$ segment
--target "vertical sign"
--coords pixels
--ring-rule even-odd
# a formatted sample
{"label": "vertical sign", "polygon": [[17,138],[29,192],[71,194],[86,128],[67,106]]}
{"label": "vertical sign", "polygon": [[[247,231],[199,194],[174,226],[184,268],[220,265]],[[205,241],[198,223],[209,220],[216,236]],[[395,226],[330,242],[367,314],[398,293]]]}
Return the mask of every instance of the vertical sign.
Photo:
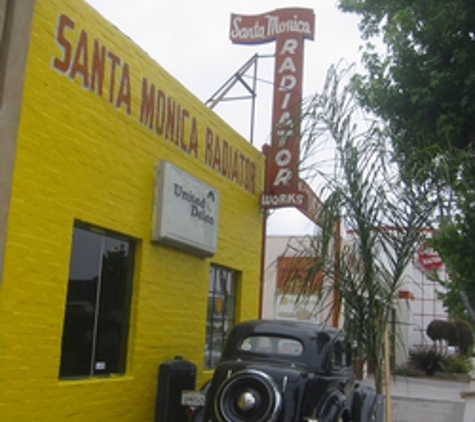
{"label": "vertical sign", "polygon": [[261,202],[262,207],[275,208],[292,206],[297,207],[306,207],[307,197],[305,192],[299,191],[298,169],[300,138],[300,110],[302,98],[303,56],[304,39],[314,39],[314,26],[315,18],[313,10],[301,8],[278,9],[259,15],[250,16],[231,14],[230,38],[233,43],[242,44],[257,44],[276,41],[276,53],[274,85],[274,95],[272,121],[272,138],[271,145],[266,147],[267,163],[266,186]]}

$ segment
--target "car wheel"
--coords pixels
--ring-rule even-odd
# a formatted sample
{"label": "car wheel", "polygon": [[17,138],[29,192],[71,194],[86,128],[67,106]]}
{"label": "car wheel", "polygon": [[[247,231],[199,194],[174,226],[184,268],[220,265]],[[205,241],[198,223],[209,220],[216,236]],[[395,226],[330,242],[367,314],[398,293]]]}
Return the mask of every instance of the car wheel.
{"label": "car wheel", "polygon": [[236,373],[222,383],[217,392],[215,403],[215,412],[220,422],[274,422],[277,418],[281,409],[282,401],[281,395],[274,380],[268,375],[260,371],[252,370],[244,370]]}

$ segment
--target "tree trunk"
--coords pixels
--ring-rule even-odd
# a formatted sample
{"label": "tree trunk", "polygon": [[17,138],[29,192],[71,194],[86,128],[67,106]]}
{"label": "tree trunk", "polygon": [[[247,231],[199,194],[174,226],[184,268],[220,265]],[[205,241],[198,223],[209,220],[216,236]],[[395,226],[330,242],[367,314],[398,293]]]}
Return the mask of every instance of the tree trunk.
{"label": "tree trunk", "polygon": [[392,411],[391,388],[390,360],[389,345],[389,331],[387,326],[386,326],[384,338],[384,370],[385,392],[385,413],[386,417],[385,422],[392,422]]}
{"label": "tree trunk", "polygon": [[382,373],[381,369],[377,363],[374,367],[374,384],[376,392],[379,396],[383,394],[383,390]]}
{"label": "tree trunk", "polygon": [[471,319],[473,324],[475,324],[475,310],[472,306],[467,295],[464,291],[460,291],[460,296],[465,308],[467,311],[470,318]]}

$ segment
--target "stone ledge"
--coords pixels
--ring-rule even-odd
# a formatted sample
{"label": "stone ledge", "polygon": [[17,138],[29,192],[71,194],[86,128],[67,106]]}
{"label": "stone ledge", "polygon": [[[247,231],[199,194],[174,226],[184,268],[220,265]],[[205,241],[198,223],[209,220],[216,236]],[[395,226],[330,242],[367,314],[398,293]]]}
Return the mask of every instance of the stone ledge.
{"label": "stone ledge", "polygon": [[460,392],[460,396],[467,399],[470,398],[470,399],[475,398],[475,391],[462,391],[464,392]]}

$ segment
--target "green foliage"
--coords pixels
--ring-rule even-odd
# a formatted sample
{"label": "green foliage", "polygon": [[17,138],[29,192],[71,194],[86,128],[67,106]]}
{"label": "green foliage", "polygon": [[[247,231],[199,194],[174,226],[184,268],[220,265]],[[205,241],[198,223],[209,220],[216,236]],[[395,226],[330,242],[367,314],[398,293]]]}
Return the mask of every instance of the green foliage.
{"label": "green foliage", "polygon": [[416,377],[423,375],[433,376],[437,372],[441,372],[455,374],[469,374],[472,368],[470,360],[468,357],[459,355],[455,356],[449,356],[433,347],[423,346],[419,346],[409,351],[409,360],[407,363],[396,368],[395,373],[397,375]]}
{"label": "green foliage", "polygon": [[425,372],[420,369],[409,363],[405,363],[396,367],[394,371],[394,375],[398,375],[408,377],[420,377],[426,374],[425,373]]}
{"label": "green foliage", "polygon": [[[450,275],[450,283],[440,280],[446,289],[443,300],[452,317],[471,319],[475,324],[475,259],[475,165],[475,3],[471,0],[351,0],[339,0],[339,7],[344,11],[358,14],[361,18],[360,29],[367,42],[362,58],[368,72],[353,78],[359,97],[366,108],[389,123],[393,135],[391,140],[396,152],[398,164],[407,177],[421,184],[433,179],[439,183],[439,190],[433,199],[439,204],[440,230],[432,245],[440,254]],[[375,49],[371,41],[375,37],[386,46],[385,53]],[[467,294],[467,304],[460,301],[461,293]]]}
{"label": "green foliage", "polygon": [[443,353],[439,351],[434,347],[419,346],[409,351],[409,364],[413,367],[423,372],[427,375],[432,376],[438,371],[444,370],[447,366],[447,357]]}
{"label": "green foliage", "polygon": [[472,352],[473,342],[473,335],[472,330],[470,326],[466,321],[462,320],[456,320],[455,323],[457,335],[457,345],[459,349],[461,355],[466,356],[470,356]]}
{"label": "green foliage", "polygon": [[468,316],[466,308],[460,299],[460,293],[465,292],[472,307],[475,307],[475,258],[475,208],[473,204],[475,203],[475,190],[464,189],[458,200],[458,209],[453,217],[443,225],[440,232],[435,235],[431,241],[431,245],[438,251],[442,258],[450,275],[450,281],[442,280],[438,280],[442,285],[446,291],[440,294],[445,307],[448,308],[451,317],[471,320]]}
{"label": "green foliage", "polygon": [[450,321],[440,320],[432,320],[427,327],[426,332],[429,338],[434,341],[442,340],[446,340],[449,345],[456,345],[458,337],[456,330],[456,324]]}
{"label": "green foliage", "polygon": [[470,325],[466,321],[458,319],[454,321],[434,320],[429,323],[426,331],[428,336],[434,341],[443,340],[447,341],[450,346],[457,346],[460,354],[466,356],[471,354],[473,343],[473,334]]}
{"label": "green foliage", "polygon": [[389,121],[396,138],[399,152],[410,157],[414,151],[428,148],[435,143],[441,147],[455,146],[463,149],[475,139],[475,56],[473,52],[475,45],[475,3],[470,0],[449,0],[442,2],[438,0],[340,0],[339,7],[344,11],[352,12],[361,16],[360,28],[365,38],[379,36],[387,47],[386,54],[378,54],[369,42],[363,57],[369,74],[360,77],[360,94],[366,105],[378,115]]}
{"label": "green foliage", "polygon": [[[303,255],[318,257],[318,270],[322,271],[324,279],[335,280],[322,290],[320,303],[330,303],[345,310],[345,330],[357,344],[359,357],[368,359],[373,363],[377,391],[381,393],[382,379],[384,334],[398,299],[398,293],[402,285],[404,271],[414,254],[424,235],[422,228],[426,227],[433,210],[429,185],[421,186],[415,185],[410,179],[400,177],[396,167],[387,129],[379,120],[365,119],[356,99],[351,82],[351,70],[333,67],[329,70],[323,92],[313,97],[304,108],[303,119],[303,152],[305,160],[303,167],[312,178],[318,176],[322,183],[322,188],[319,196],[324,200],[323,211],[320,217],[320,230],[316,237],[308,242],[312,247],[301,251]],[[315,152],[319,144],[332,140],[335,150],[335,159],[329,169],[328,163],[308,163],[309,159],[316,156]],[[342,218],[344,228],[353,234],[351,242],[336,252],[333,246],[335,225]]]}
{"label": "green foliage", "polygon": [[446,361],[447,370],[451,373],[462,374],[469,374],[472,368],[471,363],[469,358],[465,356],[449,356]]}

